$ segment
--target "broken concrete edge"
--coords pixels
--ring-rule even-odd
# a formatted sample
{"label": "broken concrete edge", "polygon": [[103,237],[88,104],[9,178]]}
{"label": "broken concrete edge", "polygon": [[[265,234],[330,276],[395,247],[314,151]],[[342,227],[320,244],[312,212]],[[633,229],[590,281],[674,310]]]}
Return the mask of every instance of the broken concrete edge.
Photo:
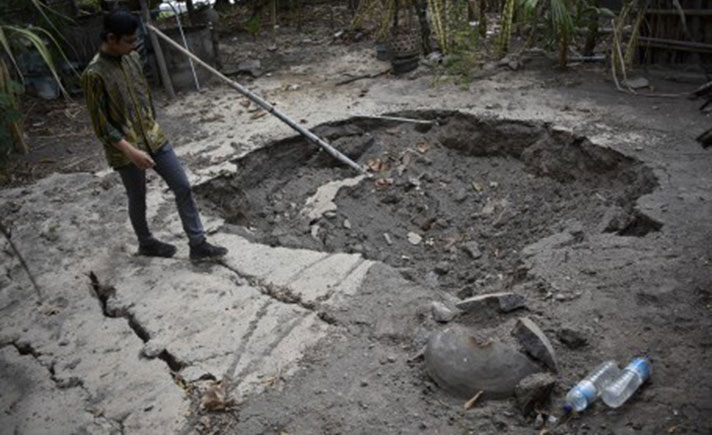
{"label": "broken concrete edge", "polygon": [[506,313],[513,311],[517,309],[526,307],[526,299],[524,296],[511,292],[498,292],[474,296],[463,300],[457,303],[456,307],[466,312],[471,312],[495,305],[498,307],[499,311]]}
{"label": "broken concrete edge", "polygon": [[548,368],[554,372],[558,372],[558,365],[553,347],[544,332],[528,317],[522,317],[517,320],[511,334],[518,342],[527,353],[535,359],[541,362]]}
{"label": "broken concrete edge", "polygon": [[515,399],[520,410],[525,417],[529,416],[532,412],[543,406],[548,402],[556,383],[556,378],[549,373],[544,372],[532,374],[526,377],[521,380],[514,389]]}

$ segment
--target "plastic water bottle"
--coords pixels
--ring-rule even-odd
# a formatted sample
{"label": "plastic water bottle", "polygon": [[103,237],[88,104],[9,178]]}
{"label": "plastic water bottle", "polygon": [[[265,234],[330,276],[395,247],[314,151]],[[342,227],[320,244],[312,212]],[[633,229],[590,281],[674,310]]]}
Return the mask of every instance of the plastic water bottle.
{"label": "plastic water bottle", "polygon": [[590,404],[594,402],[601,393],[604,387],[619,376],[621,371],[616,362],[612,360],[602,363],[571,389],[567,394],[565,400],[564,412],[567,414],[573,410],[580,412],[587,408]]}
{"label": "plastic water bottle", "polygon": [[607,406],[614,408],[620,407],[650,376],[652,369],[649,359],[645,358],[636,358],[623,370],[619,377],[614,380],[603,390],[602,399]]}

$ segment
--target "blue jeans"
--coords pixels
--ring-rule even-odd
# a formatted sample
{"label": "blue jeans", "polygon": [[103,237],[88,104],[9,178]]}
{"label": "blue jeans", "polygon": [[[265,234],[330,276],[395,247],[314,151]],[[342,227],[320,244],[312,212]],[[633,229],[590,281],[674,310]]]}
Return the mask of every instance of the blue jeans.
{"label": "blue jeans", "polygon": [[[166,143],[155,153],[150,153],[156,165],[152,168],[162,177],[174,194],[179,215],[185,232],[188,237],[191,246],[200,245],[205,239],[205,234],[196,203],[193,197],[191,187],[187,177],[170,144]],[[146,182],[145,171],[132,164],[115,169],[120,173],[128,198],[128,208],[130,220],[140,245],[147,245],[155,240],[148,227],[146,216]]]}

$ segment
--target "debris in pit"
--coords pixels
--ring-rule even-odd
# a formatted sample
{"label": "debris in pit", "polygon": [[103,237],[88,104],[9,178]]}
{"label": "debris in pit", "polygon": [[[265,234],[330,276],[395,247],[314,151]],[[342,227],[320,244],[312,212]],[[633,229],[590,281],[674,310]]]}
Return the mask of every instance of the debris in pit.
{"label": "debris in pit", "polygon": [[518,319],[517,323],[511,333],[518,341],[528,354],[545,364],[548,368],[555,372],[559,371],[553,347],[544,333],[532,320],[527,317],[523,317]]}
{"label": "debris in pit", "polygon": [[444,304],[440,302],[433,301],[431,305],[431,312],[434,320],[441,323],[447,323],[453,320],[457,316],[457,312],[453,311]]}
{"label": "debris in pit", "polygon": [[498,310],[504,313],[507,313],[526,306],[526,300],[524,296],[510,292],[501,292],[497,293],[492,293],[481,295],[471,297],[457,303],[456,307],[466,312],[473,312],[488,307],[497,306]]}
{"label": "debris in pit", "polygon": [[225,411],[234,408],[236,404],[235,400],[229,397],[223,381],[209,381],[208,385],[201,391],[201,395],[199,407],[202,412],[208,412]]}
{"label": "debris in pit", "polygon": [[463,405],[465,411],[466,411],[474,407],[481,396],[483,395],[484,391],[480,391]]}
{"label": "debris in pit", "polygon": [[588,340],[583,333],[573,329],[564,327],[557,332],[557,337],[561,343],[570,349],[575,350],[584,347],[588,344]]}
{"label": "debris in pit", "polygon": [[538,409],[548,401],[551,394],[556,383],[556,379],[549,373],[535,373],[524,378],[516,386],[514,391],[517,404],[522,413],[525,417],[529,415],[536,409]]}
{"label": "debris in pit", "polygon": [[472,331],[460,325],[453,325],[442,331],[438,331],[430,337],[425,350],[425,363],[428,374],[441,388],[450,393],[466,399],[473,397],[477,392],[482,391],[490,398],[503,398],[513,395],[515,386],[526,376],[542,371],[538,365],[513,345],[498,339],[495,335],[482,339],[475,337]]}
{"label": "debris in pit", "polygon": [[410,232],[407,234],[407,238],[410,244],[415,245],[416,245],[420,244],[422,240],[422,236],[414,232]]}

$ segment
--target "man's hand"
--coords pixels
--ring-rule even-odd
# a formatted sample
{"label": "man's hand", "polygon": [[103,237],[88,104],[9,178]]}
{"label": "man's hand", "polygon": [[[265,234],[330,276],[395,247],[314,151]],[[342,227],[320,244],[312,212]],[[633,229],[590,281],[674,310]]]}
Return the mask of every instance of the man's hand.
{"label": "man's hand", "polygon": [[155,166],[155,163],[148,153],[136,148],[123,138],[122,140],[113,145],[119,150],[137,167],[144,170]]}
{"label": "man's hand", "polygon": [[154,161],[149,154],[143,151],[134,148],[134,149],[128,156],[129,160],[140,169],[147,169],[151,168],[156,165]]}

